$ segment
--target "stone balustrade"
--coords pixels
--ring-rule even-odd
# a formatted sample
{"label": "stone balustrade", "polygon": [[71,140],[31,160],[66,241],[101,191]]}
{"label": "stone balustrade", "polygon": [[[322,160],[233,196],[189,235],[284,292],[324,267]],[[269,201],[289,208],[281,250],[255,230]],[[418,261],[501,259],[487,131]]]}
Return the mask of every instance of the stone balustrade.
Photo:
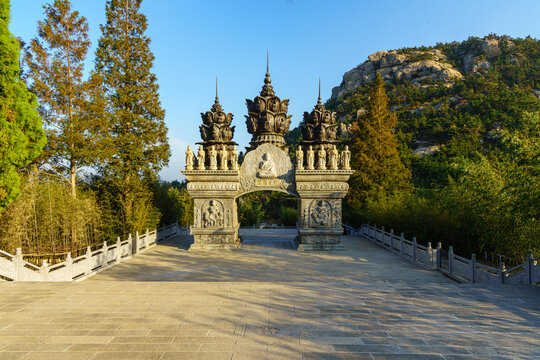
{"label": "stone balustrade", "polygon": [[172,224],[162,228],[140,234],[137,232],[133,237],[130,233],[126,240],[122,241],[118,237],[116,243],[110,244],[104,242],[102,246],[94,250],[88,247],[86,253],[73,259],[69,252],[65,261],[50,266],[47,261],[43,261],[42,266],[38,266],[24,260],[21,248],[17,248],[15,256],[0,250],[0,277],[10,281],[57,281],[64,282],[79,281],[84,279],[128,259],[132,256],[145,251],[155,246],[158,242],[177,235],[189,234],[189,228],[179,228],[177,224]]}
{"label": "stone balustrade", "polygon": [[344,225],[345,233],[349,235],[361,236],[372,241],[385,248],[398,254],[404,258],[421,265],[430,270],[437,270],[458,281],[466,283],[499,284],[533,285],[540,283],[540,257],[534,258],[532,252],[527,253],[525,263],[521,264],[510,269],[506,269],[504,262],[500,262],[499,267],[495,268],[479,263],[473,253],[470,260],[455,254],[451,245],[446,253],[442,248],[442,244],[438,243],[436,248],[432,248],[431,243],[427,242],[427,246],[423,246],[417,243],[414,237],[412,241],[405,239],[403,232],[398,236],[392,230],[389,232],[385,231],[384,226],[380,229],[375,226],[363,224],[361,228],[357,230],[349,226]]}

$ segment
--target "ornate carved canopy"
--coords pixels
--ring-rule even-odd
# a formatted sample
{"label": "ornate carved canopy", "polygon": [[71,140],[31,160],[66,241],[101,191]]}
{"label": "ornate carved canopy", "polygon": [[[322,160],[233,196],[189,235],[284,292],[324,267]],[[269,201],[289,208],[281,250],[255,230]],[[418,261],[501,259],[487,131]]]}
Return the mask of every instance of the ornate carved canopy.
{"label": "ornate carved canopy", "polygon": [[249,151],[254,149],[264,143],[269,143],[275,145],[284,150],[287,150],[283,134],[289,131],[292,115],[287,115],[289,99],[282,100],[276,96],[273,88],[271,84],[271,80],[267,64],[267,71],[263,87],[259,95],[253,100],[246,99],[248,114],[246,117],[246,124],[249,133],[253,135],[250,145],[247,149]]}
{"label": "ornate carved canopy", "polygon": [[219,102],[217,87],[217,79],[216,81],[216,94],[215,101],[210,111],[201,114],[203,123],[200,128],[201,137],[203,141],[202,143],[204,147],[221,144],[236,145],[232,140],[234,134],[235,126],[230,127],[233,117],[233,113],[225,113]]}
{"label": "ornate carved canopy", "polygon": [[337,134],[336,113],[327,110],[321,101],[320,92],[320,81],[319,84],[319,95],[317,103],[311,113],[304,112],[304,123],[301,128],[303,140],[302,144],[308,145],[329,144],[339,143],[336,139]]}

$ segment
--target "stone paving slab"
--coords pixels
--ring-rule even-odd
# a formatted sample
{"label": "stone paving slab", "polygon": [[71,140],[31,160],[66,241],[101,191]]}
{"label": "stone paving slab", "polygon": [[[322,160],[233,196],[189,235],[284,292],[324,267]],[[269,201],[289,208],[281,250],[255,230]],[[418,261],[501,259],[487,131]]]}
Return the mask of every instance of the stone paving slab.
{"label": "stone paving slab", "polygon": [[252,249],[236,251],[191,253],[185,250],[186,239],[174,239],[82,282],[72,283],[0,283],[0,359],[306,359],[437,359],[441,360],[482,359],[534,359],[540,357],[540,288],[527,286],[486,286],[458,284],[438,273],[424,270],[365,240],[345,237],[344,242],[349,251],[330,253],[303,253],[280,249]]}

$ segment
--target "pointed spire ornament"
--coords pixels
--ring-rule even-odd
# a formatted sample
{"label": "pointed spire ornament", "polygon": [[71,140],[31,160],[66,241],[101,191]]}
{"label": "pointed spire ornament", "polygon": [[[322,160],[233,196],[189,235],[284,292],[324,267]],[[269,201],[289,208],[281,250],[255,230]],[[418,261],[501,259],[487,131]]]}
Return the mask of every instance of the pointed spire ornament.
{"label": "pointed spire ornament", "polygon": [[269,70],[269,53],[267,49],[267,71],[264,81],[264,85],[259,95],[254,100],[246,99],[246,103],[248,108],[248,114],[246,117],[246,123],[249,133],[253,135],[250,145],[247,149],[249,151],[264,143],[269,143],[279,147],[284,150],[287,150],[283,134],[289,131],[292,115],[287,115],[289,99],[282,100],[274,94],[275,92],[271,84],[271,80]]}
{"label": "pointed spire ornament", "polygon": [[338,142],[336,139],[337,134],[336,113],[327,110],[322,103],[321,96],[321,81],[319,77],[319,86],[317,103],[311,113],[304,112],[304,123],[301,127],[303,138],[302,144],[307,145],[333,144]]}
{"label": "pointed spire ornament", "polygon": [[233,117],[232,113],[225,113],[219,102],[218,93],[218,79],[216,76],[216,88],[215,101],[210,111],[201,114],[203,123],[200,128],[201,137],[203,141],[202,143],[205,149],[210,145],[217,144],[233,144],[232,140],[234,133],[235,126],[230,127]]}

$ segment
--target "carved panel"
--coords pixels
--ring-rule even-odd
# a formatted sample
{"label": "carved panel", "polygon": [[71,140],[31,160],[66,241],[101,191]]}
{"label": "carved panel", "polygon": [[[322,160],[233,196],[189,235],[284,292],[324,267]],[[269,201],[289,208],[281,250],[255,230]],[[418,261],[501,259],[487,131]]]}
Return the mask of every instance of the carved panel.
{"label": "carved panel", "polygon": [[221,183],[217,182],[213,183],[209,182],[205,182],[203,183],[188,183],[187,185],[187,189],[190,190],[201,190],[205,191],[212,190],[216,190],[225,191],[223,190],[232,191],[236,191],[240,188],[238,183]]}
{"label": "carved panel", "polygon": [[331,190],[340,191],[345,191],[349,189],[349,185],[346,183],[324,183],[318,182],[320,183],[301,183],[296,185],[298,191],[299,190],[303,190],[324,191],[333,191]]}
{"label": "carved panel", "polygon": [[313,200],[310,205],[309,216],[310,227],[328,227],[332,226],[332,206],[328,201],[324,200]]}
{"label": "carved panel", "polygon": [[271,144],[262,144],[254,150],[247,153],[240,169],[240,183],[241,187],[240,191],[244,193],[247,192],[262,190],[279,190],[286,191],[290,193],[294,193],[294,176],[293,165],[288,153]]}
{"label": "carved panel", "polygon": [[224,207],[222,202],[218,200],[210,200],[204,202],[201,211],[202,216],[201,221],[203,228],[220,228],[224,226]]}

